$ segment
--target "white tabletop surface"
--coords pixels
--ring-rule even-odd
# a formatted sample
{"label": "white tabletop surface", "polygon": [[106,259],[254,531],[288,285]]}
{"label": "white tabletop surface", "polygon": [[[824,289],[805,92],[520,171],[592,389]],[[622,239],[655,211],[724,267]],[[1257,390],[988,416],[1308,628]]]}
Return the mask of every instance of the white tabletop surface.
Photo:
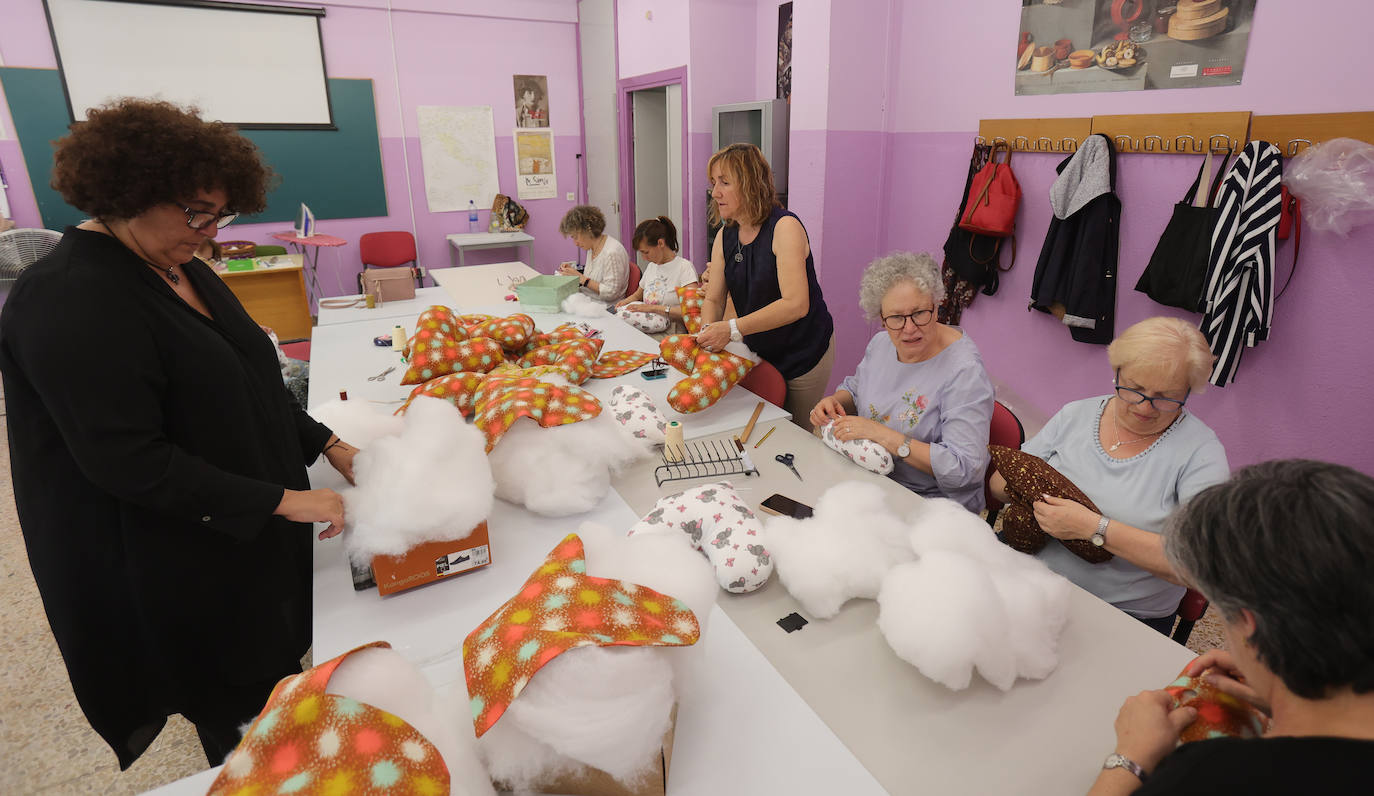
{"label": "white tabletop surface", "polygon": [[[400,385],[406,369],[399,353],[373,345],[373,338],[390,333],[394,324],[404,325],[409,333],[412,326],[398,317],[316,327],[313,332],[309,401],[311,407],[337,398],[341,390],[347,391],[350,400],[368,400],[395,407],[407,398],[416,385]],[[612,379],[590,379],[581,386],[606,403],[616,385],[627,384],[643,390],[669,419],[681,421],[687,439],[743,427],[761,399],[739,386],[726,394],[712,407],[698,413],[680,414],[667,405],[666,394],[684,375],[670,368],[666,378],[647,381],[637,371]],[[658,352],[658,343],[611,314],[593,320],[568,315],[528,313],[540,331],[549,331],[566,321],[582,321],[602,331],[605,351],[622,350]],[[518,304],[510,303],[498,306],[464,307],[463,311],[503,316],[520,311]],[[765,401],[759,424],[780,420],[788,416],[784,410]],[[396,368],[379,381],[368,381],[392,365]]]}
{"label": "white tabletop surface", "polygon": [[534,237],[523,231],[514,232],[495,232],[461,233],[450,234],[445,237],[453,246],[515,245],[532,242]]}
{"label": "white tabletop surface", "polygon": [[[540,275],[537,271],[523,262],[513,261],[500,263],[431,269],[427,273],[447,292],[448,304],[453,308],[501,304],[506,296],[514,293],[514,280],[522,281]],[[508,314],[510,309],[500,314]]]}
{"label": "white tabletop surface", "polygon": [[[448,304],[451,300],[449,293],[442,287],[417,288],[415,298],[385,302],[372,308],[367,308],[364,303],[354,307],[341,308],[319,307],[316,326],[324,326],[361,321],[372,321],[393,318],[406,318],[413,319],[430,306],[437,304]],[[330,297],[341,299],[362,299],[362,296],[352,296]]]}

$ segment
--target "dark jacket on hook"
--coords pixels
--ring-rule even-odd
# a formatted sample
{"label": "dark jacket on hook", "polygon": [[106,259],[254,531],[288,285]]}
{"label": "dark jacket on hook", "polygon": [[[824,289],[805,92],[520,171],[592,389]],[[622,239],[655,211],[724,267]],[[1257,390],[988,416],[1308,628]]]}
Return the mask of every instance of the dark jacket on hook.
{"label": "dark jacket on hook", "polygon": [[1113,340],[1118,257],[1118,243],[1121,202],[1114,192],[1115,170],[1113,145],[1105,135],[1091,135],[1075,153],[1057,165],[1059,176],[1049,191],[1053,214],[1034,274],[1029,307],[1054,315],[1070,328],[1073,339],[1081,342],[1107,344]]}

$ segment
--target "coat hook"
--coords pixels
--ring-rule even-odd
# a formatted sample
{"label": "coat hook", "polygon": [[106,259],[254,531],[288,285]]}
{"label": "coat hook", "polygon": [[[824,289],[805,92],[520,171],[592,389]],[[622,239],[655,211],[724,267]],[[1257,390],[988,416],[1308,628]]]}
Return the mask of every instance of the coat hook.
{"label": "coat hook", "polygon": [[[1184,152],[1191,151],[1195,142],[1195,140],[1193,136],[1186,134],[1175,136],[1174,143],[1174,151],[1179,152]],[[1179,144],[1183,139],[1187,139],[1190,144],[1184,145]]]}
{"label": "coat hook", "polygon": [[1162,137],[1158,135],[1148,135],[1143,138],[1142,143],[1144,151],[1148,152],[1152,152],[1156,151],[1156,146],[1153,142],[1158,142],[1159,151],[1165,151],[1165,146]]}
{"label": "coat hook", "polygon": [[978,145],[986,145],[987,143],[986,139],[981,135],[977,135],[974,142]]}
{"label": "coat hook", "polygon": [[1021,135],[1017,135],[1013,141],[1012,148],[1019,151],[1027,151],[1030,147],[1030,142],[1027,136]]}
{"label": "coat hook", "polygon": [[1043,136],[1036,139],[1035,146],[1036,151],[1052,152],[1054,148],[1053,140],[1046,136]]}
{"label": "coat hook", "polygon": [[1312,143],[1310,140],[1302,138],[1298,138],[1296,139],[1290,139],[1288,143],[1288,156],[1293,157],[1297,155],[1300,150],[1299,144],[1305,144],[1310,147]]}
{"label": "coat hook", "polygon": [[1071,152],[1075,152],[1078,144],[1077,138],[1069,137],[1065,137],[1060,140],[1059,145],[1060,151]]}
{"label": "coat hook", "polygon": [[[1117,151],[1133,152],[1139,150],[1138,144],[1131,136],[1122,134],[1114,136],[1114,140]],[[1123,139],[1125,142],[1123,145]]]}
{"label": "coat hook", "polygon": [[1007,141],[1003,136],[998,136],[994,138],[992,143],[994,147],[995,146],[1000,145],[1005,146],[1009,146]]}
{"label": "coat hook", "polygon": [[1234,143],[1232,138],[1227,134],[1213,134],[1208,141],[1208,147],[1209,151],[1215,153],[1220,149],[1215,142],[1220,139],[1225,142],[1224,147],[1225,151],[1229,153],[1234,151]]}

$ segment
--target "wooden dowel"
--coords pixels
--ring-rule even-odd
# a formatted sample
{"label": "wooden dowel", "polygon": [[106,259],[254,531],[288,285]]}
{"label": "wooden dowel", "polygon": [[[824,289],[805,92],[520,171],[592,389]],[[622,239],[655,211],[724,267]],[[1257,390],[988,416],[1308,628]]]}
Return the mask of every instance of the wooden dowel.
{"label": "wooden dowel", "polygon": [[760,400],[753,413],[740,438],[742,443],[747,443],[751,435],[755,425],[765,405],[764,401]]}

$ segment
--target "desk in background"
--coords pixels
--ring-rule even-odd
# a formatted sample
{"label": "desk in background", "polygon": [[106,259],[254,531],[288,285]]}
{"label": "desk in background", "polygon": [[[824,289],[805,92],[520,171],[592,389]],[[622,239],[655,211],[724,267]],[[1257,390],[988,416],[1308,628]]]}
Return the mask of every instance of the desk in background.
{"label": "desk in background", "polygon": [[255,258],[255,268],[250,271],[216,271],[256,322],[273,329],[281,341],[311,338],[312,322],[302,263],[303,254]]}
{"label": "desk in background", "polygon": [[516,232],[482,233],[458,233],[445,236],[450,245],[451,266],[465,266],[464,255],[466,251],[470,251],[500,248],[516,248],[525,247],[525,261],[533,262],[532,252],[533,236],[523,231]]}
{"label": "desk in background", "polygon": [[[451,300],[450,306],[464,309],[479,305],[499,305],[504,302],[505,296],[513,294],[515,285],[540,274],[524,262],[512,261],[508,262],[430,270],[429,274],[436,284],[446,289]],[[503,315],[519,311],[518,304],[511,302],[507,309],[497,314]]]}

